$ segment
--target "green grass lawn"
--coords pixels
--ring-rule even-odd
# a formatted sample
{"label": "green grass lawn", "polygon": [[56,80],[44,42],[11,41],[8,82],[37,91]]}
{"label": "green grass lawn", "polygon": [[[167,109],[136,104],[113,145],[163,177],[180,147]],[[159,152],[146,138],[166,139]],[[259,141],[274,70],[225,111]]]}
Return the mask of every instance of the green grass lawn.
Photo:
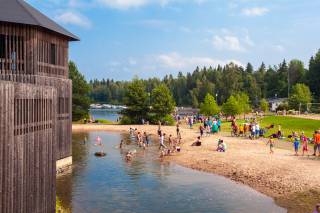
{"label": "green grass lawn", "polygon": [[269,116],[262,119],[261,122],[262,128],[271,124],[275,124],[275,128],[273,129],[277,130],[278,129],[278,125],[281,125],[281,129],[284,135],[286,136],[290,134],[294,131],[300,133],[304,130],[305,135],[311,138],[314,132],[314,131],[320,129],[320,122],[319,120],[315,120],[299,118],[290,117],[282,116]]}
{"label": "green grass lawn", "polygon": [[[287,136],[293,133],[291,132],[294,131],[300,133],[304,131],[306,136],[311,138],[314,132],[314,131],[320,129],[320,121],[318,120],[314,120],[308,119],[298,118],[283,116],[267,116],[260,119],[258,119],[262,128],[264,128],[273,124],[275,125],[274,129],[269,130],[268,134],[276,133],[278,129],[278,125],[281,125],[281,129],[284,136]],[[226,122],[224,121],[222,125],[222,131],[225,132],[231,132],[230,122]],[[237,120],[238,125],[239,124],[244,122],[244,120]]]}

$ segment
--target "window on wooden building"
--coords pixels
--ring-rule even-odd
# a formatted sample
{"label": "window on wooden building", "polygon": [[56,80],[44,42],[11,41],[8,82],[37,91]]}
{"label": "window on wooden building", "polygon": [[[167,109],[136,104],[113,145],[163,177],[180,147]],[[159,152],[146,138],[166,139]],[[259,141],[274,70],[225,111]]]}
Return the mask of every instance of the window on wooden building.
{"label": "window on wooden building", "polygon": [[0,34],[0,58],[5,58],[5,35]]}
{"label": "window on wooden building", "polygon": [[56,49],[56,45],[51,43],[50,48],[50,57],[51,55],[50,62],[51,64],[56,65],[56,51],[57,53]]}

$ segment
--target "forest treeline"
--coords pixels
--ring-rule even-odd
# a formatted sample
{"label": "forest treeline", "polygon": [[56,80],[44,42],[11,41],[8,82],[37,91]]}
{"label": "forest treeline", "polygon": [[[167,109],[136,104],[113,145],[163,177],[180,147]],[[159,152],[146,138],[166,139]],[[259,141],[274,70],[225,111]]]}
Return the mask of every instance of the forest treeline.
{"label": "forest treeline", "polygon": [[[181,71],[178,76],[166,75],[163,79],[153,78],[142,80],[147,93],[151,93],[153,89],[163,83],[168,87],[178,107],[179,106],[188,106],[199,107],[208,93],[215,97],[219,105],[223,104],[230,96],[239,92],[245,92],[249,97],[250,102],[253,107],[259,106],[260,100],[274,97],[283,98],[289,97],[295,84],[305,84],[311,91],[313,102],[320,102],[320,49],[315,55],[310,58],[309,64],[305,66],[303,62],[297,59],[289,61],[283,60],[279,65],[267,67],[263,62],[256,70],[249,62],[245,68],[232,63],[224,66],[196,68],[192,73],[183,74]],[[104,79],[100,80],[94,79],[89,82],[90,88],[90,97],[94,103],[123,104],[127,86],[130,84],[130,81],[115,81],[111,79]]]}

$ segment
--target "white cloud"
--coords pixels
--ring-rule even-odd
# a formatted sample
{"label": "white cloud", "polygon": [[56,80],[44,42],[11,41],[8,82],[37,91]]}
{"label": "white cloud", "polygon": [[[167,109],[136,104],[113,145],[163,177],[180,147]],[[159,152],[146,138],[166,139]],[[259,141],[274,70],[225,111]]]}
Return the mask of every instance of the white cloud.
{"label": "white cloud", "polygon": [[285,50],[284,46],[277,44],[278,45],[273,45],[272,47],[275,51],[280,52],[284,52]]}
{"label": "white cloud", "polygon": [[[173,2],[184,2],[181,0],[95,0],[96,2],[105,6],[117,9],[124,10],[132,8],[137,8],[148,5],[152,4],[157,5],[159,5],[163,7]],[[208,1],[209,0],[191,0],[191,2],[192,2],[199,5],[204,3]]]}
{"label": "white cloud", "polygon": [[251,8],[246,8],[242,10],[242,14],[246,16],[262,16],[269,12],[269,9],[268,8],[260,7],[255,7]]}
{"label": "white cloud", "polygon": [[194,69],[194,68],[198,66],[200,67],[207,66],[207,67],[211,66],[215,67],[215,66],[228,64],[232,62],[241,66],[242,66],[241,62],[240,62],[236,60],[224,60],[216,59],[208,57],[194,57],[196,56],[188,57],[182,56],[175,52],[171,52],[173,53],[163,54],[156,56],[156,60],[159,65],[165,68],[168,68],[178,70],[185,70],[190,71]]}
{"label": "white cloud", "polygon": [[165,28],[172,24],[170,21],[158,19],[145,19],[147,20],[143,20],[139,23],[145,26],[157,28]]}
{"label": "white cloud", "polygon": [[114,8],[119,9],[125,9],[139,7],[144,5],[148,3],[150,1],[148,0],[97,0],[97,2],[102,4],[103,5]]}
{"label": "white cloud", "polygon": [[187,33],[191,33],[193,31],[188,27],[183,26],[179,28],[181,29],[180,30],[183,32]]}
{"label": "white cloud", "polygon": [[129,58],[128,61],[131,66],[133,66],[137,64],[137,60],[133,58]]}
{"label": "white cloud", "polygon": [[66,11],[68,12],[64,12],[56,16],[55,17],[54,19],[58,22],[63,23],[61,24],[66,24],[75,25],[86,28],[90,28],[91,27],[91,23],[89,19],[86,17],[78,13],[70,11]]}
{"label": "white cloud", "polygon": [[255,44],[251,39],[249,35],[246,35],[244,39],[244,42],[248,45],[252,47],[256,45]]}
{"label": "white cloud", "polygon": [[226,50],[235,51],[239,52],[246,51],[244,47],[242,46],[241,46],[239,38],[235,36],[225,35],[227,36],[217,36],[217,35],[213,37],[212,43],[214,47],[220,50]]}

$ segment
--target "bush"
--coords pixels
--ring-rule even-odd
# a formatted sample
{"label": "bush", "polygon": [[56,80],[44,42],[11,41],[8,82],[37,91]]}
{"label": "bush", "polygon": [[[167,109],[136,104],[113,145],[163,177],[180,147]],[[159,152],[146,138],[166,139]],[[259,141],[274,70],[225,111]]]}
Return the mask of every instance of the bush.
{"label": "bush", "polygon": [[277,108],[276,111],[278,111],[289,110],[289,106],[288,103],[282,103],[284,104],[280,104]]}
{"label": "bush", "polygon": [[158,124],[159,121],[162,123],[160,124],[172,126],[175,125],[175,121],[173,117],[170,115],[165,115],[164,117],[160,117],[160,116],[154,113],[149,113],[148,118],[149,116],[149,122],[152,124]]}
{"label": "bush", "polygon": [[127,116],[122,116],[121,121],[120,119],[120,124],[125,125],[127,125],[135,123],[134,121]]}
{"label": "bush", "polygon": [[171,126],[175,125],[175,121],[173,117],[174,116],[168,115],[166,115],[161,122],[162,123],[166,125]]}

